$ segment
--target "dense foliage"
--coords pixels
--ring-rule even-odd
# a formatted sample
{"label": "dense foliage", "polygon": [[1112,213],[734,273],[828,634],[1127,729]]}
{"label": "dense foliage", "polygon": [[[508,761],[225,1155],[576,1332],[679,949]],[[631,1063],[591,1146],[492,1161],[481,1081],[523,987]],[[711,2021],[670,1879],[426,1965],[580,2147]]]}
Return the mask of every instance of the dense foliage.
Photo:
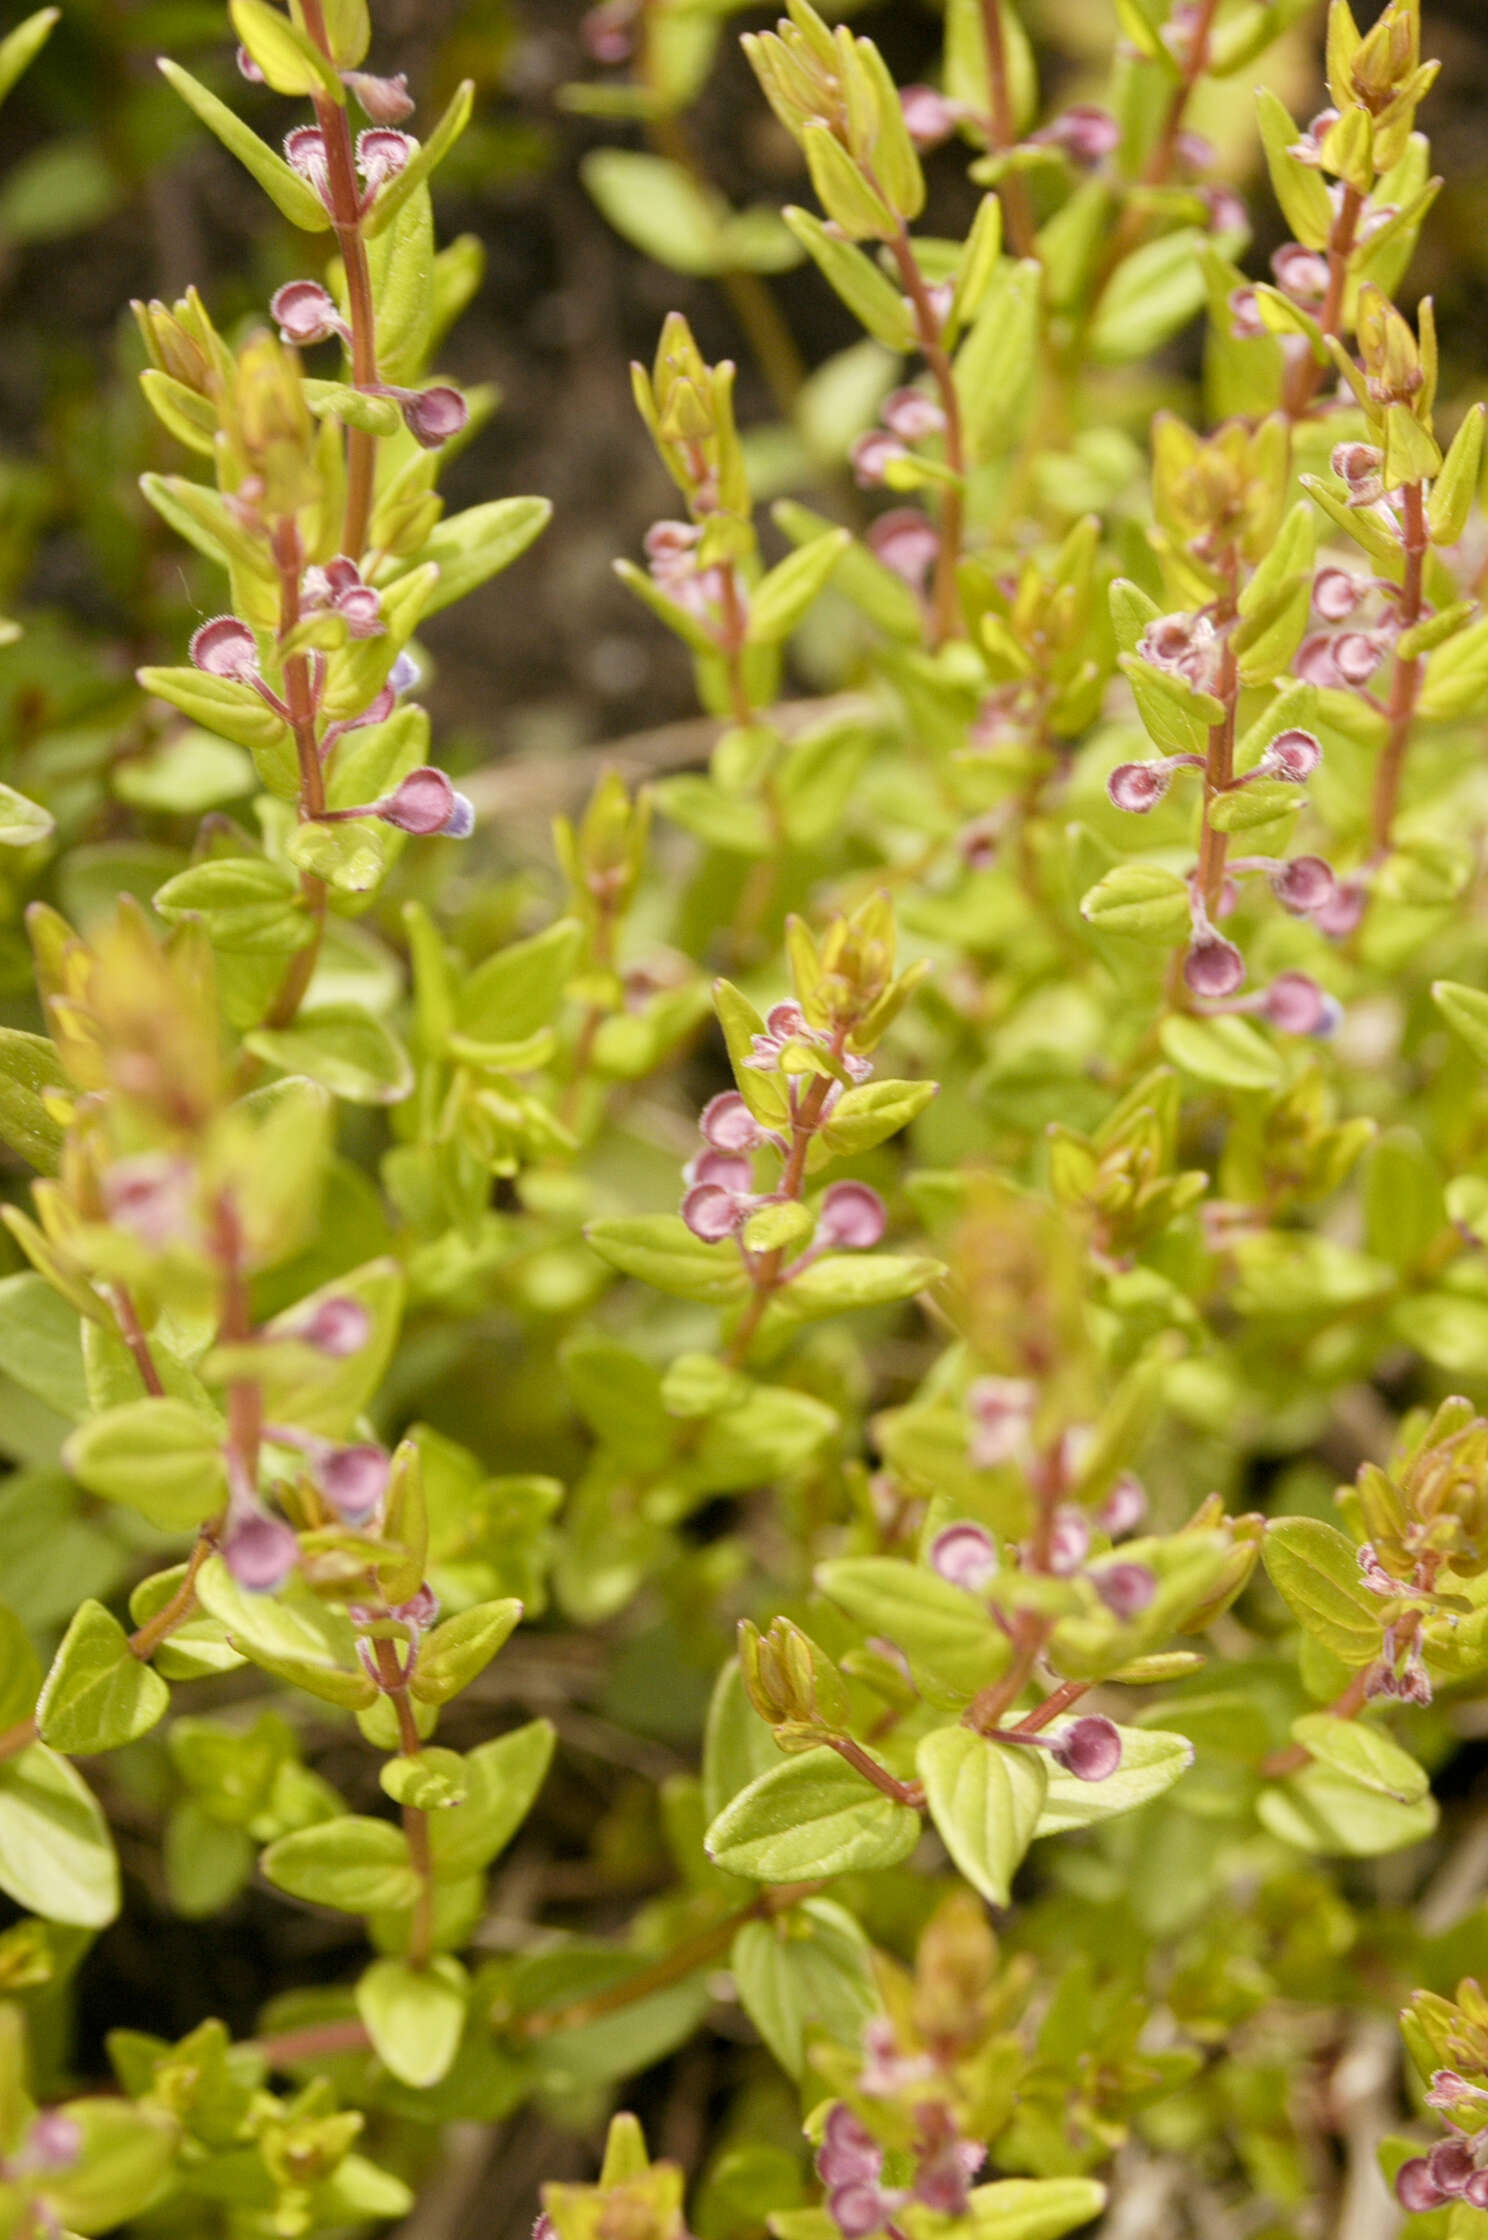
{"label": "dense foliage", "polygon": [[[435,250],[429,182],[472,116],[468,83],[420,136],[404,78],[377,75],[367,0],[230,0],[220,52],[167,82],[301,238],[294,272],[249,321],[215,324],[213,286],[136,307],[144,394],[177,455],[142,481],[207,616],[108,721],[12,741],[6,784],[0,1135],[13,1157],[0,1321],[12,1469],[0,1502],[0,2234],[322,2235],[402,2217],[438,2175],[444,2127],[539,2108],[607,2142],[596,2183],[544,2186],[549,2240],[1057,2240],[1062,2233],[1285,2236],[1488,2236],[1488,1923],[1472,1770],[1488,1667],[1488,1101],[1485,407],[1443,383],[1431,302],[1398,303],[1432,201],[1420,0],[1326,12],[1327,107],[1305,124],[1263,88],[1257,130],[1287,238],[1256,278],[1246,207],[1197,128],[1319,31],[1312,0],[1113,0],[1107,93],[1046,115],[1012,0],[947,0],[940,82],[898,90],[873,40],[798,1],[743,46],[815,205],[734,209],[704,173],[685,117],[720,49],[732,0],[607,0],[587,21],[597,72],[568,102],[651,135],[590,154],[586,183],[620,233],[679,272],[718,278],[793,417],[764,443],[736,424],[733,376],[674,314],[634,395],[676,503],[618,572],[692,658],[712,755],[638,789],[606,771],[536,877],[501,863],[431,744],[420,627],[522,555],[549,517],[537,496],[445,509],[437,479],[495,402],[439,377],[440,343],[481,280],[475,240]],[[69,2016],[120,1908],[165,1907],[228,1938],[265,1893],[308,1928],[283,1990],[245,2038],[208,2012],[176,2043],[135,2014],[91,2073]],[[700,2039],[730,2046],[687,2173],[622,2107]],[[769,277],[807,260],[865,333],[802,387]],[[960,236],[927,230],[925,154],[955,147],[976,191]],[[0,43],[3,92],[52,31],[49,8]],[[569,1762],[589,1750],[621,1769],[599,1810]],[[1203,319],[1202,402],[1181,353]]]}

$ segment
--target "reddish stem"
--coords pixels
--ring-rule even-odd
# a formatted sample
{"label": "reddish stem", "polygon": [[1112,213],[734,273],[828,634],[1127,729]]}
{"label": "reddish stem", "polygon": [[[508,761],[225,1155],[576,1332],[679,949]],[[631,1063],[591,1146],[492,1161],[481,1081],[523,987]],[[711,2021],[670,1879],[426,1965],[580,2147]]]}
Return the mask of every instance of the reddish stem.
{"label": "reddish stem", "polygon": [[[1396,661],[1388,710],[1389,732],[1376,775],[1372,809],[1372,834],[1377,854],[1388,851],[1398,805],[1404,765],[1422,676],[1422,658],[1417,656]],[[1399,615],[1402,631],[1412,629],[1421,619],[1424,602],[1424,572],[1429,539],[1422,485],[1418,482],[1403,487],[1405,566]]]}
{"label": "reddish stem", "polygon": [[[1349,264],[1356,244],[1357,226],[1366,199],[1355,187],[1347,186],[1330,234],[1328,245],[1329,279],[1318,323],[1323,336],[1335,338],[1341,334]],[[1308,351],[1299,358],[1288,379],[1282,407],[1293,422],[1305,416],[1328,368]]]}
{"label": "reddish stem", "polygon": [[966,469],[964,427],[952,362],[942,340],[942,327],[913,248],[908,229],[902,224],[889,246],[914,313],[920,350],[935,381],[945,422],[945,464],[958,480],[941,491],[939,548],[937,553],[933,597],[934,640],[939,643],[962,632],[956,577],[964,528],[964,496],[962,484]]}
{"label": "reddish stem", "polygon": [[[982,18],[987,55],[991,111],[989,121],[992,144],[1000,152],[1010,151],[1016,144],[1016,124],[1012,105],[1009,64],[1001,12],[1001,0],[982,0]],[[1026,259],[1036,256],[1036,234],[1026,180],[1017,172],[1006,173],[999,184],[1010,244],[1017,258]]]}
{"label": "reddish stem", "polygon": [[[345,269],[350,327],[353,383],[359,388],[374,388],[378,382],[375,313],[366,247],[361,228],[361,197],[356,174],[350,124],[345,106],[324,95],[316,95],[313,102],[327,153],[331,215]],[[367,431],[347,429],[347,487],[344,542],[346,556],[359,561],[366,548],[374,488],[376,439]],[[333,60],[321,0],[302,0],[305,32],[327,59]]]}
{"label": "reddish stem", "polygon": [[[402,1807],[402,1825],[419,1886],[410,1939],[409,1962],[416,1969],[426,1968],[432,1956],[434,1881],[427,1812],[406,1802]],[[373,1646],[384,1690],[393,1705],[399,1728],[401,1752],[405,1757],[417,1757],[423,1746],[393,1641],[379,1637]]]}

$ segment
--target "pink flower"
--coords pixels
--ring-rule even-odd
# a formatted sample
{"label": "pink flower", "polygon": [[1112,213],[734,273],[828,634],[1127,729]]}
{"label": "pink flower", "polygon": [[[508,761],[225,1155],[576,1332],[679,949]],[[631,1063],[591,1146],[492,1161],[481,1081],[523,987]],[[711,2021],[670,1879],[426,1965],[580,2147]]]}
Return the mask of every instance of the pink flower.
{"label": "pink flower", "polygon": [[1149,1607],[1156,1592],[1156,1577],[1147,1566],[1132,1561],[1121,1561],[1092,1570],[1088,1575],[1101,1602],[1117,1617],[1126,1620],[1136,1617]]}
{"label": "pink flower", "polygon": [[766,1015],[764,1030],[751,1036],[751,1052],[743,1063],[752,1070],[774,1072],[780,1070],[780,1060],[787,1049],[797,1044],[822,1045],[827,1039],[809,1025],[799,1005],[789,1000],[774,1005]]}
{"label": "pink flower", "polygon": [[1330,866],[1321,857],[1305,855],[1293,858],[1277,866],[1271,876],[1272,890],[1284,907],[1293,914],[1306,915],[1325,907],[1332,898],[1336,884]]}
{"label": "pink flower", "polygon": [[372,1515],[386,1492],[391,1465],[386,1450],[370,1442],[328,1447],[315,1459],[314,1474],[321,1489],[343,1519],[359,1523]]}
{"label": "pink flower", "polygon": [[1327,566],[1319,570],[1314,580],[1312,601],[1315,611],[1326,621],[1337,623],[1349,619],[1367,594],[1368,585],[1349,570],[1338,566]]}
{"label": "pink flower", "polygon": [[1385,649],[1379,638],[1368,633],[1355,631],[1340,634],[1332,643],[1332,655],[1334,667],[1345,686],[1358,689],[1367,685],[1380,665]]}
{"label": "pink flower", "polygon": [[462,431],[468,419],[468,405],[458,390],[448,385],[438,385],[420,392],[401,392],[398,398],[405,423],[422,448],[437,449]]}
{"label": "pink flower", "polygon": [[948,1527],[938,1534],[931,1547],[929,1560],[933,1570],[950,1584],[980,1594],[991,1585],[999,1570],[997,1553],[991,1538],[981,1526],[963,1521]]}
{"label": "pink flower", "polygon": [[844,2103],[838,2102],[829,2112],[816,2162],[818,2177],[829,2187],[876,2179],[883,2166],[883,2150],[861,2122]]}
{"label": "pink flower", "polygon": [[1327,257],[1296,242],[1283,243],[1274,253],[1271,260],[1273,274],[1279,288],[1293,300],[1303,304],[1321,305],[1329,287],[1329,265]]}
{"label": "pink flower", "polygon": [[1127,762],[1114,769],[1106,780],[1108,797],[1115,808],[1131,813],[1146,814],[1165,796],[1171,781],[1173,767],[1168,761]]}
{"label": "pink flower", "polygon": [[925,515],[913,508],[894,508],[879,516],[868,530],[868,545],[882,564],[917,591],[923,591],[938,558],[940,547],[939,533]]}
{"label": "pink flower", "polygon": [[1267,775],[1300,784],[1312,775],[1322,758],[1321,746],[1313,733],[1295,727],[1279,734],[1266,748],[1260,767]]}
{"label": "pink flower", "polygon": [[1345,938],[1356,930],[1362,920],[1368,899],[1368,891],[1364,880],[1356,879],[1336,883],[1333,897],[1320,909],[1313,913],[1314,925],[1331,938]]}
{"label": "pink flower", "polygon": [[258,650],[253,631],[233,615],[222,615],[211,619],[199,626],[189,642],[189,658],[196,667],[206,673],[239,682],[251,683],[258,676]]}
{"label": "pink flower", "polygon": [[977,1379],[968,1390],[967,1402],[974,1424],[969,1450],[972,1462],[979,1467],[993,1467],[1026,1455],[1032,1421],[1038,1398],[1037,1387],[1028,1380],[989,1376]]}
{"label": "pink flower", "polygon": [[860,1250],[872,1248],[881,1241],[886,1225],[885,1208],[877,1193],[868,1185],[854,1181],[842,1181],[830,1185],[823,1198],[816,1234],[817,1242],[830,1248]]}
{"label": "pink flower", "polygon": [[307,183],[326,206],[330,204],[329,162],[324,137],[318,126],[301,126],[291,131],[283,141],[284,155],[291,168]]}
{"label": "pink flower", "polygon": [[1082,1781],[1098,1782],[1109,1778],[1121,1765],[1123,1746],[1119,1731],[1109,1719],[1097,1714],[1078,1718],[1054,1736],[1050,1752],[1060,1766]]}
{"label": "pink flower", "polygon": [[708,1149],[696,1156],[683,1170],[683,1179],[690,1187],[706,1183],[728,1190],[737,1195],[750,1195],[753,1188],[753,1170],[749,1158],[741,1154]]}
{"label": "pink flower", "polygon": [[1297,1035],[1327,1035],[1333,1031],[1341,1014],[1336,1000],[1329,996],[1307,975],[1300,972],[1287,972],[1279,975],[1265,992],[1261,1007],[1264,1017],[1281,1031]]}
{"label": "pink flower", "polygon": [[1139,656],[1156,668],[1182,676],[1197,690],[1207,690],[1217,676],[1220,658],[1220,641],[1212,623],[1206,615],[1177,613],[1153,619],[1136,648]]}
{"label": "pink flower", "polygon": [[1223,998],[1235,993],[1243,983],[1245,976],[1244,962],[1240,952],[1232,942],[1206,929],[1196,934],[1185,956],[1183,970],[1185,982],[1193,993],[1204,998]]}
{"label": "pink flower", "polygon": [[912,85],[901,90],[900,98],[905,124],[915,145],[922,150],[932,150],[951,136],[965,112],[960,104],[952,102],[937,90],[926,85]]}
{"label": "pink flower", "polygon": [[244,1502],[236,1506],[221,1548],[227,1567],[239,1584],[253,1592],[274,1592],[282,1585],[298,1564],[299,1546],[296,1535],[284,1521],[271,1516],[254,1502]]}
{"label": "pink flower", "polygon": [[308,278],[285,283],[271,298],[270,311],[286,344],[309,347],[334,335],[350,340],[350,329],[341,318],[332,297],[320,283]]}
{"label": "pink flower", "polygon": [[42,2176],[56,2176],[73,2169],[82,2148],[83,2136],[81,2126],[57,2107],[38,2111],[27,2130],[17,2165],[27,2173]]}
{"label": "pink flower", "polygon": [[1227,300],[1231,318],[1230,332],[1234,338],[1243,340],[1264,339],[1268,333],[1260,308],[1259,300],[1253,287],[1243,286],[1232,290]]}
{"label": "pink flower", "polygon": [[406,133],[383,126],[375,126],[361,132],[356,143],[356,164],[368,190],[372,193],[405,168],[418,144]]}
{"label": "pink flower", "polygon": [[913,387],[904,387],[895,391],[884,404],[881,415],[884,426],[892,435],[906,443],[920,442],[944,432],[945,414],[938,402],[922,391]]}
{"label": "pink flower", "polygon": [[603,66],[616,66],[628,61],[633,50],[633,20],[636,10],[631,0],[608,0],[608,4],[591,8],[581,20],[579,28],[580,38],[591,59]]}
{"label": "pink flower", "polygon": [[711,1244],[721,1242],[742,1227],[753,1207],[754,1200],[717,1182],[699,1182],[686,1193],[681,1204],[681,1217],[689,1230],[703,1242]]}
{"label": "pink flower", "polygon": [[1035,142],[1060,148],[1074,163],[1093,168],[1114,152],[1120,143],[1121,133],[1117,120],[1108,112],[1091,104],[1075,104],[1033,135]]}
{"label": "pink flower", "polygon": [[1082,1567],[1089,1550],[1090,1538],[1090,1520],[1085,1512],[1071,1504],[1061,1504],[1055,1513],[1049,1537],[1048,1569],[1056,1577],[1074,1576]]}
{"label": "pink flower", "polygon": [[1325,108],[1314,117],[1299,140],[1289,145],[1287,152],[1298,161],[1316,169],[1320,162],[1321,143],[1332,126],[1339,121],[1339,112],[1332,108]]}
{"label": "pink flower", "polygon": [[1408,2214],[1423,2213],[1442,2206],[1450,2196],[1438,2184],[1432,2173],[1427,2157],[1415,2157],[1404,2163],[1398,2171],[1395,2182],[1396,2197]]}
{"label": "pink flower", "polygon": [[306,571],[302,583],[302,598],[306,607],[316,610],[330,610],[342,616],[352,639],[362,640],[383,634],[384,626],[381,616],[381,598],[376,589],[363,583],[357,563],[344,556],[338,556],[321,567],[312,567]]}
{"label": "pink flower", "polygon": [[109,1220],[123,1232],[135,1236],[153,1250],[166,1251],[171,1245],[194,1242],[198,1226],[195,1213],[195,1172],[190,1162],[168,1152],[142,1153],[111,1165],[102,1178],[102,1193]]}
{"label": "pink flower", "polygon": [[891,463],[909,457],[905,445],[885,430],[874,429],[860,437],[853,444],[850,456],[854,477],[860,488],[869,489],[882,486],[886,479],[886,471]]}
{"label": "pink flower", "polygon": [[371,1318],[363,1303],[349,1295],[334,1295],[318,1301],[310,1315],[295,1327],[294,1336],[331,1359],[349,1358],[364,1348],[371,1336]]}
{"label": "pink flower", "polygon": [[343,82],[352,93],[367,116],[377,125],[397,125],[413,112],[415,104],[409,92],[406,73],[386,77],[353,70],[341,72]]}
{"label": "pink flower", "polygon": [[473,809],[465,797],[457,793],[444,773],[432,766],[421,766],[406,776],[392,794],[381,798],[369,811],[396,828],[415,835],[465,837],[470,829],[466,816],[473,822]]}
{"label": "pink flower", "polygon": [[1352,441],[1339,444],[1330,455],[1333,472],[1347,485],[1349,506],[1361,507],[1377,504],[1384,495],[1383,476],[1383,454],[1377,447],[1361,441]]}
{"label": "pink flower", "polygon": [[1135,1530],[1147,1514],[1147,1498],[1142,1483],[1129,1471],[1119,1478],[1096,1515],[1096,1521],[1113,1540]]}
{"label": "pink flower", "polygon": [[750,1111],[743,1097],[736,1091],[728,1091],[712,1098],[704,1108],[699,1121],[700,1131],[708,1145],[715,1151],[733,1153],[746,1152],[757,1148],[765,1139],[765,1133]]}

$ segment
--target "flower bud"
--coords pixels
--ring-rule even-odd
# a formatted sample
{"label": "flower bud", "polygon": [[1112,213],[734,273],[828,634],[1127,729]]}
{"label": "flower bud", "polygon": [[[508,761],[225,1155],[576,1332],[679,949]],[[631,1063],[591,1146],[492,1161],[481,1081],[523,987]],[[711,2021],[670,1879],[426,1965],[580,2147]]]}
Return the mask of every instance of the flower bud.
{"label": "flower bud", "polygon": [[854,2182],[833,2189],[828,2196],[827,2208],[844,2240],[865,2240],[882,2229],[893,2212],[878,2185],[870,2182]]}
{"label": "flower bud", "polygon": [[1147,813],[1165,796],[1171,781],[1171,766],[1165,761],[1125,763],[1112,770],[1107,781],[1108,797],[1115,808],[1131,813]]}
{"label": "flower bud", "polygon": [[886,471],[891,462],[908,457],[904,444],[886,430],[874,429],[857,439],[852,446],[850,457],[854,477],[860,488],[869,489],[882,486],[886,478]]}
{"label": "flower bud", "polygon": [[879,516],[870,527],[867,540],[870,548],[883,565],[916,590],[923,590],[938,558],[940,547],[939,532],[924,514],[913,508],[894,508]]}
{"label": "flower bud", "polygon": [[1332,896],[1336,884],[1331,869],[1324,859],[1316,856],[1299,856],[1286,861],[1272,874],[1271,885],[1276,897],[1290,913],[1305,915],[1325,906]]}
{"label": "flower bud", "polygon": [[1269,331],[1261,314],[1259,300],[1253,287],[1241,286],[1231,291],[1227,303],[1230,314],[1230,331],[1233,338],[1243,340],[1264,339]]}
{"label": "flower bud", "polygon": [[229,1571],[238,1583],[253,1592],[272,1592],[280,1588],[296,1567],[299,1551],[297,1536],[286,1523],[254,1505],[239,1508],[229,1523],[222,1550]]}
{"label": "flower bud", "polygon": [[456,791],[449,816],[440,830],[440,836],[463,841],[470,837],[475,828],[476,816],[474,803],[465,795]]}
{"label": "flower bud", "polygon": [[222,615],[211,619],[199,626],[189,642],[189,658],[196,667],[206,673],[239,682],[251,682],[258,674],[258,649],[252,630],[233,615]]}
{"label": "flower bud", "polygon": [[342,1517],[351,1522],[362,1522],[374,1512],[386,1491],[390,1470],[390,1459],[383,1448],[370,1442],[331,1448],[317,1459],[315,1477],[325,1495]]}
{"label": "flower bud", "polygon": [[1237,947],[1222,936],[1210,932],[1197,934],[1185,956],[1183,970],[1185,983],[1196,996],[1212,999],[1228,997],[1240,989],[1245,977],[1244,961]]}
{"label": "flower bud", "polygon": [[1048,1570],[1056,1577],[1071,1577],[1080,1570],[1088,1553],[1090,1541],[1090,1520],[1084,1511],[1071,1504],[1062,1504],[1055,1512],[1049,1535],[1048,1554]]}
{"label": "flower bud", "polygon": [[969,1389],[966,1403],[975,1422],[969,1449],[972,1461],[979,1467],[992,1467],[1020,1457],[1027,1447],[1032,1419],[1037,1402],[1037,1388],[1028,1380],[989,1376],[978,1379]]}
{"label": "flower bud", "polygon": [[753,1188],[753,1171],[748,1157],[741,1154],[708,1149],[692,1160],[684,1170],[684,1179],[691,1185],[702,1183],[711,1184],[737,1195],[751,1193]]}
{"label": "flower bud", "polygon": [[881,1241],[886,1225],[886,1214],[882,1200],[870,1186],[857,1181],[843,1181],[831,1185],[824,1195],[816,1233],[818,1241],[832,1247],[855,1250],[869,1249]]}
{"label": "flower bud", "polygon": [[375,805],[374,813],[383,821],[410,834],[428,836],[445,832],[460,798],[443,772],[432,766],[421,766],[407,775],[392,794],[381,798]]}
{"label": "flower bud", "polygon": [[1339,1005],[1307,975],[1300,972],[1287,972],[1279,975],[1265,992],[1261,1013],[1279,1030],[1296,1035],[1326,1035],[1333,1031],[1340,1015]]}
{"label": "flower bud", "polygon": [[963,112],[960,106],[932,87],[925,85],[913,85],[902,89],[900,97],[905,124],[917,148],[926,152],[943,143],[955,130]]}
{"label": "flower bud", "polygon": [[736,1091],[727,1091],[711,1099],[700,1116],[699,1127],[704,1139],[711,1148],[719,1152],[736,1153],[753,1150],[764,1141],[763,1131],[742,1096]]}
{"label": "flower bud", "polygon": [[1262,765],[1268,775],[1295,783],[1305,783],[1322,759],[1321,747],[1315,735],[1303,729],[1288,729],[1271,741],[1264,754]]}
{"label": "flower bud", "polygon": [[1426,2157],[1414,2157],[1402,2165],[1396,2176],[1395,2187],[1397,2200],[1409,2214],[1422,2213],[1442,2206],[1449,2197],[1439,2186],[1432,2175]]}
{"label": "flower bud", "polygon": [[894,436],[906,443],[918,442],[944,432],[945,415],[940,405],[924,392],[912,387],[904,387],[894,392],[883,406],[881,415],[884,427]]}
{"label": "flower bud", "polygon": [[415,150],[416,142],[408,135],[380,124],[363,131],[357,138],[355,154],[357,167],[369,191],[373,192],[404,169]]}
{"label": "flower bud", "polygon": [[1326,621],[1337,623],[1349,619],[1367,594],[1367,585],[1349,570],[1338,566],[1328,566],[1319,570],[1314,580],[1312,602],[1315,611]]}
{"label": "flower bud", "polygon": [[617,66],[629,60],[633,50],[632,24],[636,11],[631,0],[608,0],[608,4],[591,8],[580,21],[579,35],[586,51],[593,61],[604,66]]}
{"label": "flower bud", "polygon": [[167,1152],[143,1153],[113,1164],[102,1177],[102,1193],[109,1220],[122,1231],[139,1239],[154,1251],[165,1251],[172,1245],[190,1241],[195,1235],[195,1171],[190,1162]]}
{"label": "flower bud", "polygon": [[287,345],[308,346],[348,332],[337,311],[333,298],[321,284],[311,279],[300,279],[284,284],[271,298],[270,311],[279,328],[281,338]]}
{"label": "flower bud", "polygon": [[468,405],[460,392],[451,386],[439,385],[420,392],[403,392],[398,398],[405,423],[422,448],[437,449],[462,431],[468,419]]}
{"label": "flower bud", "polygon": [[1362,920],[1368,899],[1367,887],[1361,879],[1336,882],[1333,897],[1312,915],[1314,924],[1330,938],[1345,938],[1356,930]]}
{"label": "flower bud", "polygon": [[1127,1472],[1119,1478],[1096,1514],[1096,1521],[1113,1540],[1135,1530],[1147,1514],[1147,1499],[1144,1488],[1134,1474]]}
{"label": "flower bud", "polygon": [[1132,1619],[1147,1609],[1154,1598],[1157,1582],[1154,1574],[1147,1566],[1133,1562],[1116,1562],[1091,1571],[1088,1575],[1100,1600],[1113,1615],[1124,1620]]}
{"label": "flower bud", "polygon": [[422,672],[416,659],[406,649],[397,655],[388,678],[387,688],[396,699],[415,689],[422,680]]}
{"label": "flower bud", "polygon": [[247,83],[262,85],[266,82],[264,73],[246,48],[240,44],[236,50],[235,61],[240,74]]}
{"label": "flower bud", "polygon": [[20,2160],[27,2172],[39,2175],[56,2176],[73,2168],[82,2149],[83,2137],[81,2126],[59,2108],[41,2110],[33,2120],[26,2134]]}
{"label": "flower bud", "polygon": [[1089,1783],[1108,1779],[1121,1765],[1123,1747],[1119,1729],[1108,1719],[1098,1714],[1078,1718],[1059,1733],[1051,1742],[1051,1754],[1057,1763],[1076,1778]]}
{"label": "flower bud", "polygon": [[996,1549],[985,1529],[973,1523],[963,1522],[950,1526],[938,1534],[930,1549],[930,1563],[935,1572],[949,1583],[975,1593],[984,1591],[996,1577],[999,1567]]}
{"label": "flower bud", "polygon": [[342,81],[371,120],[379,126],[397,125],[413,112],[415,103],[408,90],[406,74],[401,72],[389,78],[359,71],[344,71]]}

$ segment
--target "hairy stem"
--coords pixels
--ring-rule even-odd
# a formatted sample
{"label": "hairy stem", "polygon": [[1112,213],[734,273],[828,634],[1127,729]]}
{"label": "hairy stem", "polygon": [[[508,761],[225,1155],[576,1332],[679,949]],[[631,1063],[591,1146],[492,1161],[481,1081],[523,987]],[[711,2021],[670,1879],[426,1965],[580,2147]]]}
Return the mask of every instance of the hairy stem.
{"label": "hairy stem", "polygon": [[[1421,656],[1396,660],[1388,709],[1388,737],[1377,769],[1372,806],[1372,835],[1377,855],[1389,850],[1422,674]],[[1422,484],[1416,482],[1403,488],[1405,567],[1399,614],[1402,630],[1409,630],[1421,620],[1424,601],[1424,570],[1429,541]]]}
{"label": "hairy stem", "polygon": [[933,631],[937,644],[962,632],[956,577],[964,529],[964,496],[962,484],[966,468],[963,420],[951,360],[943,342],[941,324],[906,227],[901,223],[898,233],[889,244],[907,297],[913,309],[920,350],[935,382],[945,422],[945,465],[958,480],[941,491],[940,531],[933,592]]}
{"label": "hairy stem", "polygon": [[892,1801],[916,1809],[922,1809],[926,1798],[923,1786],[918,1780],[903,1781],[896,1777],[855,1740],[846,1734],[823,1735],[823,1741],[849,1765]]}

